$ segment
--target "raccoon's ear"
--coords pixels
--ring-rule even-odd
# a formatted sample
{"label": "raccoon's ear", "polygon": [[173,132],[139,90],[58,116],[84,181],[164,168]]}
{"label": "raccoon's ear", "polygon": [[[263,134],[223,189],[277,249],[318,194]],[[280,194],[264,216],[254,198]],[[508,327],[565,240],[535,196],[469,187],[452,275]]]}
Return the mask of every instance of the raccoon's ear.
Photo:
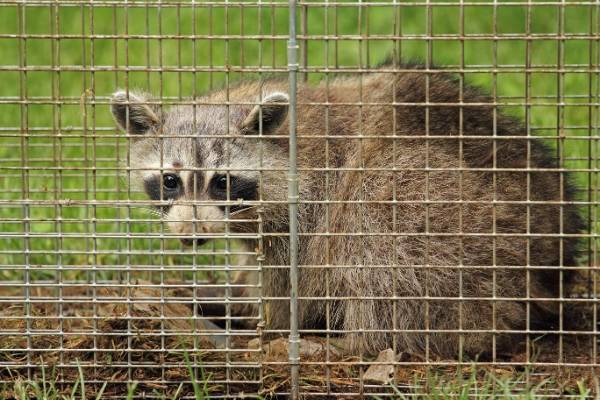
{"label": "raccoon's ear", "polygon": [[289,98],[287,94],[279,92],[275,92],[264,98],[262,104],[255,106],[241,124],[240,131],[244,134],[252,134],[256,135],[260,133],[267,135],[273,133],[282,125],[286,118],[288,111]]}
{"label": "raccoon's ear", "polygon": [[160,121],[155,111],[148,103],[148,96],[138,92],[129,92],[129,94],[125,91],[119,90],[112,95],[111,100],[111,111],[118,126],[129,134],[136,135],[142,135],[147,133],[159,125]]}

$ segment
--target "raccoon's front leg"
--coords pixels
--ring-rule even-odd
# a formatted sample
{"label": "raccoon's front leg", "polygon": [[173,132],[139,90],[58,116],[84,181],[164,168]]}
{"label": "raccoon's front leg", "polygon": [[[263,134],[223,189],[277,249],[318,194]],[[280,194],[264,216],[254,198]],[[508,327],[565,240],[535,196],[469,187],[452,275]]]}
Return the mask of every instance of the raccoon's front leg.
{"label": "raccoon's front leg", "polygon": [[[203,316],[216,318],[212,321],[219,326],[224,328],[226,324],[226,320],[228,316],[232,319],[232,326],[236,328],[247,329],[251,329],[255,327],[257,323],[257,304],[251,301],[258,297],[258,291],[256,287],[257,279],[257,274],[253,271],[242,271],[235,274],[230,291],[228,296],[226,287],[210,287],[202,288],[198,294],[203,300],[199,306],[199,313]],[[245,257],[239,265],[251,265],[249,257]],[[226,304],[224,300],[227,297],[230,301],[229,313]],[[215,300],[207,300],[213,298]]]}

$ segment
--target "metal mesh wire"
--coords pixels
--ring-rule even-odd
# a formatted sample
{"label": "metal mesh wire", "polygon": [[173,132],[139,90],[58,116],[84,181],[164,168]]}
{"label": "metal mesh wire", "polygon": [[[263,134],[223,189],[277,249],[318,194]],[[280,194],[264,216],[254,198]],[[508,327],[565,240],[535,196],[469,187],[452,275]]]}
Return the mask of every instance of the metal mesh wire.
{"label": "metal mesh wire", "polygon": [[[597,251],[600,2],[592,1],[297,1],[205,1],[4,1],[0,2],[0,364],[5,393],[15,393],[15,382],[48,380],[67,393],[81,377],[90,396],[103,388],[105,398],[122,398],[129,390],[143,398],[197,398],[198,391],[217,398],[285,396],[320,397],[419,396],[428,390],[427,377],[431,370],[451,375],[469,365],[513,377],[516,392],[547,377],[568,383],[544,388],[548,396],[562,397],[577,378],[591,382],[598,366],[595,294]],[[350,288],[341,296],[333,287],[359,285],[365,270],[411,268],[436,274],[441,266],[425,257],[418,265],[380,265],[369,261],[375,240],[410,243],[412,238],[427,241],[446,235],[456,238],[462,253],[471,238],[489,238],[493,290],[473,297],[462,275],[481,268],[458,257],[442,266],[455,273],[456,295],[370,291],[373,301],[395,303],[393,321],[382,333],[426,334],[422,352],[409,351],[395,335],[388,345],[394,355],[343,352],[345,327],[336,323],[339,306],[360,300]],[[298,121],[298,148],[300,192],[297,202],[300,224],[290,229],[301,246],[290,254],[297,259],[301,292],[277,296],[268,287],[272,270],[290,270],[289,231],[268,225],[270,210],[296,204],[289,164],[262,163],[274,150],[263,120],[254,136],[242,138],[231,123],[237,110],[258,107],[260,116],[269,115],[263,102],[275,80],[290,95],[288,120]],[[125,105],[134,105],[140,89],[153,95],[143,100],[160,118],[178,105],[202,111],[178,132],[161,127],[156,144],[141,157],[148,163],[132,162],[140,139],[117,130],[110,112],[111,95],[119,88],[125,92]],[[462,309],[477,299],[494,305],[494,322],[505,303],[526,304],[524,328],[480,325],[479,330],[493,337],[487,356],[474,360],[463,347],[477,317]],[[198,136],[230,142],[251,141],[258,164],[243,165],[245,154],[223,153],[220,166],[184,162],[176,168],[170,158],[172,141]],[[559,295],[546,301],[559,307],[557,325],[552,329],[531,327],[533,274],[554,268],[560,274]],[[460,112],[459,132],[442,138],[429,121],[438,100],[428,90],[438,76],[451,75],[460,99],[443,104]],[[426,100],[414,102],[394,97],[384,101],[369,101],[373,74],[395,86],[394,75],[414,73],[416,67],[424,77]],[[529,250],[530,242],[546,237],[558,246],[558,265],[540,265],[529,257],[518,265],[501,265],[503,243],[520,240]],[[396,114],[403,106],[426,111],[422,132],[374,132],[369,127],[378,108]],[[372,166],[371,142],[392,134],[390,158],[409,142],[426,150],[412,165]],[[298,377],[294,377],[288,342],[290,326],[272,326],[273,312],[282,301],[289,310],[290,299],[298,301],[298,314],[290,317],[300,328]],[[150,200],[141,177],[170,175],[191,176],[189,198],[169,199],[160,183],[158,197]],[[427,216],[420,231],[405,230],[407,204],[434,216],[441,207],[456,215],[458,224],[443,234]],[[490,107],[493,127],[474,134],[463,129],[463,117],[475,106]],[[554,207],[560,224],[558,231],[541,233],[530,226],[535,205]],[[527,294],[522,297],[503,297],[496,288],[496,275],[504,272],[526,279]],[[504,231],[497,227],[496,211],[518,203],[529,210],[520,216],[524,230]],[[526,166],[498,166],[495,155],[510,142],[526,143]],[[439,303],[459,304],[455,328],[430,326],[429,311]],[[490,206],[490,230],[471,232],[461,229],[470,207]],[[393,174],[424,173],[424,197],[407,199]],[[490,164],[476,167],[462,161],[476,139],[494,142]],[[501,175],[525,170],[525,199],[506,199]],[[558,178],[560,196],[544,200],[531,193],[533,181],[545,173]],[[408,329],[397,325],[402,303],[425,304],[422,325]],[[455,357],[439,356],[430,340],[436,333],[463,337]],[[195,209],[219,208],[224,215],[214,222],[196,211],[185,217],[158,212],[156,207],[173,207],[175,203]],[[347,212],[352,224],[315,230],[302,228],[309,218],[335,219],[339,212]],[[241,175],[257,180],[255,197],[239,200],[230,192]],[[590,326],[577,331],[565,326],[573,303],[585,307]],[[311,109],[320,109],[324,129],[306,138],[301,122]],[[384,232],[364,215],[373,206],[388,210],[392,229]],[[383,176],[390,172],[390,196],[378,198],[364,176]],[[441,140],[452,140],[457,146],[451,162],[436,165],[436,150]],[[479,199],[469,195],[470,173],[489,175],[489,184]],[[575,205],[585,223],[581,232],[564,231],[567,209]],[[446,172],[459,197],[435,196],[436,177]],[[223,175],[226,197],[204,196],[202,184]],[[555,165],[541,167],[532,160],[532,143],[543,143]],[[312,301],[327,305],[311,326],[302,323],[303,308]],[[524,334],[509,357],[498,349],[501,334]],[[340,198],[335,185],[353,173],[357,190],[352,198]],[[302,151],[304,140],[320,140],[323,152],[313,164]],[[502,135],[498,127],[502,115],[511,115],[524,132]],[[321,271],[320,290],[302,292],[303,278],[311,270]],[[356,163],[340,161],[351,155],[334,153],[340,141],[357,143]],[[565,240],[580,238],[576,266],[565,261]],[[252,100],[239,101],[236,90],[242,82],[257,82]],[[340,132],[338,113],[359,121],[356,132]],[[305,197],[305,175],[322,182],[323,192]],[[358,256],[337,259],[338,240],[347,240]],[[345,102],[335,92],[341,78],[355,83]],[[355,268],[357,281],[334,282],[337,270]],[[203,118],[221,118],[225,133],[213,134]],[[279,198],[264,182],[280,174]],[[479,87],[486,96],[465,102],[471,87]],[[284,265],[271,264],[273,251],[284,251]],[[563,274],[576,269],[581,275],[567,286]],[[303,87],[319,87],[321,96],[305,97]],[[393,380],[372,379],[377,365]],[[256,211],[242,220],[235,213],[246,206]],[[310,249],[304,244],[321,236],[323,247]],[[191,230],[168,229],[173,222],[187,223]],[[184,246],[178,239],[215,239]],[[211,222],[222,224],[219,231],[202,228]],[[199,155],[202,140],[187,149]],[[287,87],[300,87],[297,100]],[[297,50],[289,32],[296,27]],[[574,195],[564,198],[569,181]]]}

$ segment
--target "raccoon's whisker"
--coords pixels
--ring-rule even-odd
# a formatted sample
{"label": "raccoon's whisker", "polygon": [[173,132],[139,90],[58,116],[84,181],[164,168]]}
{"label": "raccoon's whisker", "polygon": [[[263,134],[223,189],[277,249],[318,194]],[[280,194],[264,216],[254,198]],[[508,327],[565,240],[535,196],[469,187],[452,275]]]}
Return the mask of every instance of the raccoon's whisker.
{"label": "raccoon's whisker", "polygon": [[257,208],[259,206],[247,206],[247,207],[240,209],[237,210],[229,213],[229,216],[233,216],[249,210]]}
{"label": "raccoon's whisker", "polygon": [[150,208],[144,208],[147,212],[155,216],[160,217],[164,217],[165,215],[165,213],[161,212],[161,211]]}
{"label": "raccoon's whisker", "polygon": [[167,215],[163,212],[152,208],[141,206],[132,206],[132,208],[137,208],[145,211],[149,213],[154,216],[161,218],[165,217]]}
{"label": "raccoon's whisker", "polygon": [[165,213],[153,210],[148,210],[150,214],[151,214],[155,216],[160,218],[164,218],[166,215]]}

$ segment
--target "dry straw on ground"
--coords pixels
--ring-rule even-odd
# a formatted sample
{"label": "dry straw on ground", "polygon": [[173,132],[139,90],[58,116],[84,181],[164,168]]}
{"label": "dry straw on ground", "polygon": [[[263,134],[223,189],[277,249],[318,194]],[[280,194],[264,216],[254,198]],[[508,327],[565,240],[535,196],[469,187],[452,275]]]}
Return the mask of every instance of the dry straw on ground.
{"label": "dry straw on ground", "polygon": [[[15,381],[41,377],[40,365],[44,364],[46,376],[53,375],[62,390],[69,392],[83,370],[89,397],[98,391],[104,381],[109,381],[104,395],[123,396],[129,379],[139,382],[137,391],[149,393],[154,391],[168,395],[175,393],[182,381],[190,381],[188,357],[191,363],[202,366],[197,372],[197,380],[209,379],[207,390],[212,393],[259,393],[265,397],[289,390],[289,370],[286,338],[271,339],[248,336],[231,336],[230,350],[219,349],[203,327],[203,321],[192,318],[193,310],[188,302],[160,304],[161,290],[149,288],[96,289],[95,298],[108,300],[92,302],[88,288],[77,287],[63,289],[62,319],[57,314],[57,305],[50,302],[32,302],[29,309],[30,335],[25,335],[27,328],[25,304],[15,304],[0,310],[0,363],[24,366],[20,368],[5,368],[0,372],[2,381]],[[301,342],[301,374],[302,390],[306,392],[321,392],[368,393],[394,390],[391,386],[370,378],[374,370],[393,372],[395,385],[401,387],[425,380],[431,371],[453,379],[472,370],[469,365],[434,367],[424,365],[422,359],[413,355],[397,354],[394,359],[402,364],[391,368],[380,365],[369,370],[369,362],[374,360],[345,354],[340,348],[328,345],[325,337],[308,337]],[[530,373],[531,384],[551,376],[554,390],[560,392],[576,387],[578,381],[584,380],[590,385],[594,369],[543,366]],[[582,365],[590,363],[588,340],[564,340],[565,361]],[[557,362],[557,338],[544,338],[536,342],[537,362],[545,363]],[[480,368],[480,376],[490,371],[501,378],[522,375],[523,367],[494,365]],[[191,297],[191,293],[180,289],[162,292],[163,297],[179,296],[183,299]],[[47,289],[34,289],[30,298],[51,298]],[[526,354],[518,354],[504,360],[519,363],[526,361]],[[180,394],[193,393],[192,384],[185,384]],[[109,300],[125,298],[126,290],[133,301],[126,303]],[[27,369],[27,360],[37,367]],[[229,360],[229,370],[220,366]],[[10,395],[10,384],[4,390]],[[390,356],[378,360],[391,361]]]}

